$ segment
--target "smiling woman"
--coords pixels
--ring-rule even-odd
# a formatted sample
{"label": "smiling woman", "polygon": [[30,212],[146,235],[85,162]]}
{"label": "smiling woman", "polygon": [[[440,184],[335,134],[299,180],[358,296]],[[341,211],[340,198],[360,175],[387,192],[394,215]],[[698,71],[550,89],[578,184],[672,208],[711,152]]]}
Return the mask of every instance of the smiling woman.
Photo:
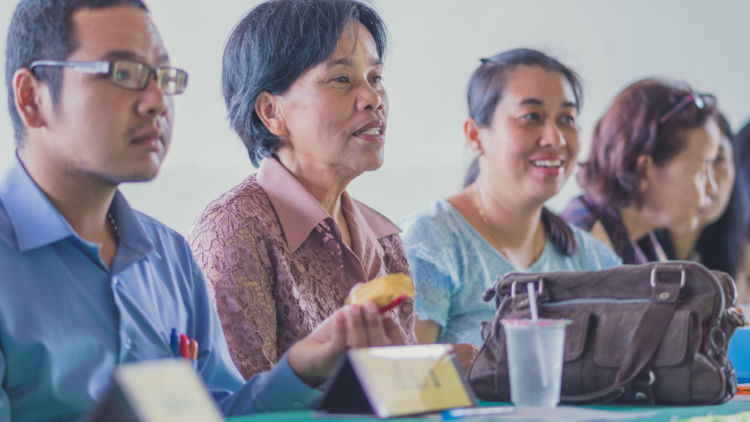
{"label": "smiling woman", "polygon": [[556,60],[536,50],[514,49],[484,60],[471,77],[468,93],[469,115],[464,124],[465,141],[477,155],[478,174],[463,190],[445,199],[438,200],[409,216],[402,222],[404,240],[417,291],[415,332],[420,343],[442,342],[459,344],[464,353],[458,357],[465,367],[472,356],[471,348],[482,344],[481,323],[492,319],[496,309],[493,304],[482,300],[484,293],[498,278],[511,271],[541,272],[567,269],[572,270],[601,269],[620,263],[611,251],[583,231],[569,226],[544,207],[544,203],[559,191],[574,167],[579,148],[577,117],[581,102],[581,84],[576,74]]}
{"label": "smiling woman", "polygon": [[[223,88],[232,126],[245,144],[252,162],[261,169],[208,206],[194,224],[189,237],[195,255],[215,291],[217,305],[233,358],[245,377],[270,368],[293,343],[302,338],[342,305],[352,285],[391,273],[410,272],[396,226],[380,214],[351,198],[345,191],[350,182],[364,172],[378,169],[382,164],[388,108],[386,93],[381,81],[386,30],[379,16],[368,6],[356,1],[315,0],[306,2],[268,1],[249,12],[234,29],[225,48],[223,67]],[[407,342],[414,342],[412,323],[413,301],[405,301],[393,311]]]}

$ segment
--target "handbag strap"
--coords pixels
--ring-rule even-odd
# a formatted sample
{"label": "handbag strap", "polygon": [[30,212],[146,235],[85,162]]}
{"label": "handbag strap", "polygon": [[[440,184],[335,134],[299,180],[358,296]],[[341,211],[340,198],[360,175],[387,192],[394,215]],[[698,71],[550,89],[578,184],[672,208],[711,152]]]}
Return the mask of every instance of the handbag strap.
{"label": "handbag strap", "polygon": [[[652,270],[651,277],[652,293],[649,303],[641,314],[630,343],[614,381],[613,385],[600,390],[585,394],[579,395],[562,396],[560,400],[568,403],[582,403],[594,401],[603,402],[608,402],[616,399],[622,395],[638,376],[642,374],[654,357],[675,313],[682,288],[685,284],[685,271],[681,268],[668,268],[672,270],[679,270],[678,274],[663,267],[659,271],[657,277],[657,265]],[[679,277],[679,282],[673,282],[675,274]]]}

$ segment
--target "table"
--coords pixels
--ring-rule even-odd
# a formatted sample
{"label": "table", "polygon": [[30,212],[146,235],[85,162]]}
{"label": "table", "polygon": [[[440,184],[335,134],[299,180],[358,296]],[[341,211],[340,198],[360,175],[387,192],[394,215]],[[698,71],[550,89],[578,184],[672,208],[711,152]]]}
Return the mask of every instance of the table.
{"label": "table", "polygon": [[[656,412],[656,414],[646,418],[638,418],[632,420],[642,422],[666,422],[698,416],[715,415],[731,415],[746,411],[750,413],[750,401],[741,395],[723,405],[708,406],[688,406],[684,407],[664,406],[649,407],[604,405],[585,406],[589,408],[612,411],[635,412]],[[344,417],[335,415],[328,417],[310,410],[304,411],[295,411],[259,414],[246,416],[229,418],[228,422],[251,422],[262,421],[275,422],[302,421],[331,422],[343,422],[347,421],[356,422],[381,420],[374,416],[368,417],[362,416]],[[423,422],[427,420],[441,420],[440,416],[433,414],[420,417],[396,418],[398,422]],[[464,419],[468,422],[501,421],[505,420],[502,415],[483,418],[475,417]],[[485,402],[481,405],[502,405],[505,403],[489,403]]]}

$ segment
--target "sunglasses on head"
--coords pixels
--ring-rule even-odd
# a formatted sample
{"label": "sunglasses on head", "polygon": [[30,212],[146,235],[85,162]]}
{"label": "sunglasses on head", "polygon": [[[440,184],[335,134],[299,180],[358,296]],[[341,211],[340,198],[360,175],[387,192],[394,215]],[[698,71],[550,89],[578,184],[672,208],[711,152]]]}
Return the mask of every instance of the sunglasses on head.
{"label": "sunglasses on head", "polygon": [[707,106],[707,102],[715,103],[715,99],[713,95],[705,93],[699,93],[692,91],[685,96],[682,100],[677,103],[659,118],[659,124],[663,125],[678,113],[687,107],[691,104],[694,104],[696,108],[700,110],[705,108]]}

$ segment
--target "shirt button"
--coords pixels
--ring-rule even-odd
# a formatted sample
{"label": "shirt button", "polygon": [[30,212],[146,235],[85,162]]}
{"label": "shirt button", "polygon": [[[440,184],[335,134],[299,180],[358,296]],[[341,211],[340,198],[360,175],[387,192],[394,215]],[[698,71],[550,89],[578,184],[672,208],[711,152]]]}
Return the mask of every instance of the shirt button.
{"label": "shirt button", "polygon": [[130,350],[132,346],[132,342],[131,338],[126,338],[124,342],[124,345],[125,349]]}
{"label": "shirt button", "polygon": [[293,402],[293,407],[299,409],[303,407],[303,405],[301,401],[296,400],[296,401]]}
{"label": "shirt button", "polygon": [[111,279],[113,285],[117,285],[119,283],[119,279],[116,277],[112,277],[112,281]]}

